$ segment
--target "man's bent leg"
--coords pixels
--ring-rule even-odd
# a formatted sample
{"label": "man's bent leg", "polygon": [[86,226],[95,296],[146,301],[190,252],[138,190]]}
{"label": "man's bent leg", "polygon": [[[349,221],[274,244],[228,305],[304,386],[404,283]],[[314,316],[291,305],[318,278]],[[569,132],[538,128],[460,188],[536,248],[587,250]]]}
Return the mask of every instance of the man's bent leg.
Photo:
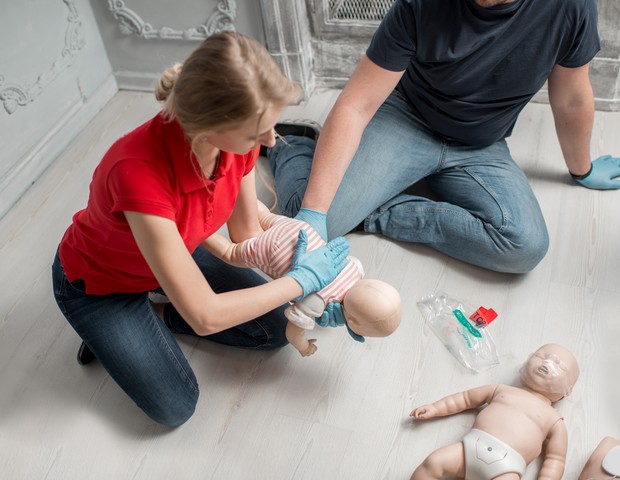
{"label": "man's bent leg", "polygon": [[[349,232],[372,212],[391,198],[398,194],[420,179],[436,171],[439,164],[442,144],[440,139],[431,133],[415,119],[406,103],[397,93],[393,93],[379,109],[365,130],[358,149],[347,170],[328,212],[327,224],[330,239]],[[300,207],[306,188],[312,165],[312,157],[314,153],[314,141],[301,137],[285,137],[288,146],[279,140],[276,146],[269,150],[268,158],[274,177],[281,212],[288,216],[294,216]]]}
{"label": "man's bent leg", "polygon": [[469,263],[496,271],[512,273],[524,273],[533,269],[547,253],[549,239],[544,219],[538,203],[525,175],[512,159],[504,141],[483,149],[447,144],[441,171],[428,178],[428,183],[442,201],[436,202],[423,197],[401,194],[387,202],[369,216],[366,222],[366,231],[378,232],[397,240],[427,244],[448,255]]}
{"label": "man's bent leg", "polygon": [[[548,234],[540,208],[523,172],[512,159],[504,140],[485,148],[470,147],[446,140],[434,134],[418,121],[398,93],[394,92],[379,109],[365,130],[358,149],[345,174],[328,212],[328,233],[330,238],[347,233],[363,221],[367,232],[380,233],[397,240],[427,244],[448,255],[478,266],[501,272],[524,273],[534,268],[544,256],[548,248]],[[286,137],[294,140],[287,145],[276,145],[269,157],[283,214],[294,216],[301,205],[311,168],[315,142],[301,137]],[[408,187],[424,177],[441,200],[437,202],[425,197],[403,194]]]}
{"label": "man's bent leg", "polygon": [[283,139],[278,138],[274,147],[268,150],[267,156],[274,178],[278,207],[282,215],[294,217],[300,209],[310,175],[316,141],[307,137],[297,136],[288,136]]}

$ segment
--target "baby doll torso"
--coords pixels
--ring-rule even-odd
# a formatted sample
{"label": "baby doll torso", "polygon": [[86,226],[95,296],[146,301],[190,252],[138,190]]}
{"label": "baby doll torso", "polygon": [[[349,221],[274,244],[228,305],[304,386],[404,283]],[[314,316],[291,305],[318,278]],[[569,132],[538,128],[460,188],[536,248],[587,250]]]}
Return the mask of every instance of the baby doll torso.
{"label": "baby doll torso", "polygon": [[563,418],[552,406],[525,389],[506,385],[499,385],[487,406],[480,411],[472,427],[490,434],[508,444],[518,452],[528,464],[540,455],[544,441],[555,424]]}
{"label": "baby doll torso", "polygon": [[[241,247],[241,256],[244,262],[250,266],[257,268],[273,278],[279,278],[290,270],[293,254],[297,244],[300,227],[304,229],[308,236],[308,252],[326,244],[321,237],[307,223],[287,217],[272,214],[268,217],[267,222],[268,227],[263,235],[244,241]],[[360,264],[349,258],[345,267],[335,280],[318,293],[326,304],[330,302],[341,302],[348,291],[357,281],[363,277],[363,272]]]}

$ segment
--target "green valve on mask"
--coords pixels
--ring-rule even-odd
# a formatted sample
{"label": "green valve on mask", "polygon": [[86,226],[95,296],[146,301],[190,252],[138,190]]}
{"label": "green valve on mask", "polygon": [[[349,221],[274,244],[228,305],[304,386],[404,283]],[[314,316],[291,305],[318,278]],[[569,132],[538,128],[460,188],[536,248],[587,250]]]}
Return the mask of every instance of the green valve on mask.
{"label": "green valve on mask", "polygon": [[483,336],[467,319],[464,315],[459,309],[454,309],[453,313],[459,322],[466,328],[469,333],[475,337],[480,338]]}

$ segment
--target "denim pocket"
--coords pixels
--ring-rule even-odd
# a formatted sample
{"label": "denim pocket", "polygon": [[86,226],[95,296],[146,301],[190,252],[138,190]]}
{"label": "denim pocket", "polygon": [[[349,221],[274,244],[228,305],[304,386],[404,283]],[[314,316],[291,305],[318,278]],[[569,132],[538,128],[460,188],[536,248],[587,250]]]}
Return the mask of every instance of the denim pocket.
{"label": "denim pocket", "polygon": [[80,295],[84,295],[86,294],[85,289],[85,283],[83,279],[77,279],[72,282],[68,282],[68,280],[65,275],[65,280],[67,287],[65,291],[68,294],[70,294],[69,289],[70,289],[72,293]]}
{"label": "denim pocket", "polygon": [[72,297],[85,295],[85,284],[83,279],[77,279],[73,282],[69,282],[63,267],[57,253],[52,267],[53,289],[57,301],[69,299]]}

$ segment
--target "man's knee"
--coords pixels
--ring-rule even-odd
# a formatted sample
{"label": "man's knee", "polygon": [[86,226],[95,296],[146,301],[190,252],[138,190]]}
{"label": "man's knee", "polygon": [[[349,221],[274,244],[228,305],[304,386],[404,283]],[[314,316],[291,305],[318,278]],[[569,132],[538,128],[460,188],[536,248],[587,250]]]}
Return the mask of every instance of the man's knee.
{"label": "man's knee", "polygon": [[546,228],[541,228],[537,230],[521,231],[516,234],[506,235],[507,245],[501,252],[497,260],[498,266],[497,270],[506,273],[510,273],[521,274],[530,272],[542,261],[549,249],[549,238]]}
{"label": "man's knee", "polygon": [[284,215],[291,217],[295,216],[299,210],[304,196],[311,170],[315,144],[315,140],[307,137],[297,136],[287,136],[284,141],[279,139],[275,146],[269,150],[267,156],[270,168],[274,177],[275,189],[277,193],[280,212]]}
{"label": "man's knee", "polygon": [[302,201],[304,196],[305,190],[301,192],[300,191],[294,192],[290,197],[285,197],[278,192],[278,207],[281,214],[288,217],[295,217],[300,210]]}

